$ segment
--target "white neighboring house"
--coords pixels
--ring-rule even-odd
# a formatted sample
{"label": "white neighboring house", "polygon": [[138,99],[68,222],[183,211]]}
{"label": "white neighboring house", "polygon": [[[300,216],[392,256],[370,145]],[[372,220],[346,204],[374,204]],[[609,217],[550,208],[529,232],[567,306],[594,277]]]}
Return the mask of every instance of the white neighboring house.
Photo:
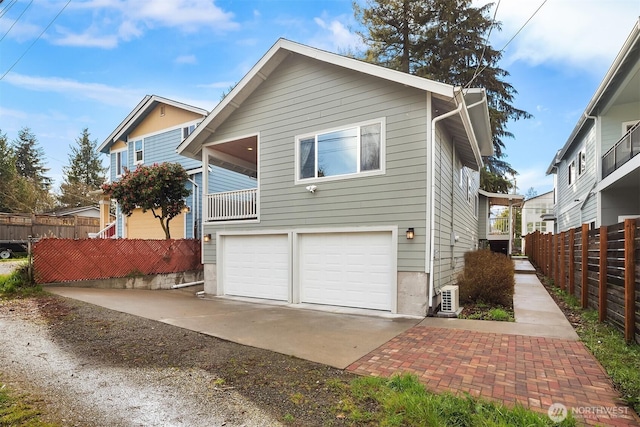
{"label": "white neighboring house", "polygon": [[554,232],[554,221],[548,216],[552,216],[554,205],[554,191],[548,192],[525,200],[522,206],[521,222],[522,238],[523,246],[522,250],[524,251],[524,237],[528,234],[532,233],[536,231],[543,233]]}
{"label": "white neighboring house", "polygon": [[555,207],[554,214],[556,234],[588,223],[591,228],[619,223],[626,218],[640,216],[640,155],[640,105],[640,18],[631,32],[597,90],[591,99],[566,143],[557,153],[548,169],[546,174],[554,174]]}

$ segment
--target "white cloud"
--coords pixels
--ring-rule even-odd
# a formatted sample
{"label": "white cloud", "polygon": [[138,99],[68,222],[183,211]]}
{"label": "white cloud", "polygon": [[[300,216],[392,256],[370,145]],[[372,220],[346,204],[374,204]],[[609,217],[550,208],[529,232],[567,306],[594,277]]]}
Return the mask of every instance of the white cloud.
{"label": "white cloud", "polygon": [[67,13],[74,21],[87,19],[89,23],[87,29],[79,32],[72,32],[61,25],[58,29],[58,33],[49,37],[54,44],[61,45],[108,48],[114,48],[121,42],[141,37],[146,30],[158,28],[174,28],[186,33],[193,33],[205,28],[215,32],[231,31],[239,28],[239,24],[235,22],[233,13],[227,12],[215,5],[214,0],[149,0],[145,1],[131,0],[113,1],[109,0],[72,1]]}
{"label": "white cloud", "polygon": [[121,107],[122,105],[130,104],[134,105],[145,95],[142,93],[137,93],[131,89],[112,87],[104,84],[96,83],[85,83],[74,80],[55,77],[48,77],[30,76],[14,73],[9,73],[4,79],[5,82],[15,86],[35,91],[60,93],[75,98],[82,98],[95,100],[104,104]]}
{"label": "white cloud", "polygon": [[192,55],[182,55],[178,56],[175,60],[176,63],[181,64],[197,64],[197,60],[196,56],[191,54]]}
{"label": "white cloud", "polygon": [[52,39],[52,44],[63,46],[86,47],[94,47],[106,49],[111,49],[117,47],[118,43],[118,38],[115,34],[107,35],[96,34],[99,33],[94,29],[89,29],[82,33],[74,33],[64,27],[58,26],[56,28],[58,35]]}
{"label": "white cloud", "polygon": [[[504,57],[507,63],[521,60],[533,65],[543,63],[551,63],[569,65],[601,74],[618,52],[640,14],[640,3],[636,0],[555,0],[546,2],[506,49]],[[544,0],[529,1],[515,0],[501,0],[496,19],[502,22],[502,31],[492,33],[492,46],[500,50],[534,13]],[[483,4],[488,2],[483,0],[477,4]]]}
{"label": "white cloud", "polygon": [[343,21],[348,21],[348,18],[344,17],[333,18],[315,17],[314,21],[321,31],[308,43],[315,47],[333,52],[351,52],[361,50],[363,46],[361,39],[357,34],[353,33]]}

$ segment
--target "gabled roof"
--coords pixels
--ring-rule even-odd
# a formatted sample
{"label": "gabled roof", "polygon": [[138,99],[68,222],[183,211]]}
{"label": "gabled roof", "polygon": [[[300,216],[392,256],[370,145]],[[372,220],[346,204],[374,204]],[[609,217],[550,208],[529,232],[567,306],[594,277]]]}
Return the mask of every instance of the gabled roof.
{"label": "gabled roof", "polygon": [[81,213],[92,211],[100,213],[100,208],[94,204],[89,206],[85,206],[75,207],[64,208],[49,212],[56,216],[68,216],[75,215],[82,216]]}
{"label": "gabled roof", "polygon": [[146,95],[140,102],[116,128],[102,144],[98,147],[98,151],[104,153],[108,153],[111,145],[125,137],[132,130],[139,125],[154,108],[160,103],[196,113],[203,116],[207,115],[208,111],[200,108],[162,97],[155,95]]}
{"label": "gabled roof", "polygon": [[437,100],[449,103],[455,108],[459,102],[475,104],[480,108],[469,109],[463,108],[464,129],[469,130],[467,126],[472,125],[473,141],[468,158],[478,166],[482,164],[481,156],[493,155],[493,147],[490,129],[484,123],[488,124],[489,117],[485,90],[481,89],[468,89],[462,90],[451,85],[434,81],[314,48],[280,38],[249,72],[211,112],[191,135],[178,146],[177,152],[188,157],[199,158],[202,146],[216,130],[271,74],[289,55],[296,54],[403,85],[432,93]]}
{"label": "gabled roof", "polygon": [[[602,111],[613,98],[620,95],[617,91],[627,83],[632,71],[638,67],[640,62],[640,18],[637,19],[632,30],[590,101],[571,134],[562,149],[558,151],[547,170],[547,174],[555,173],[556,167],[562,160],[564,156],[580,133],[585,129],[588,120],[602,113]],[[637,88],[631,95],[637,98],[640,91],[640,76],[636,75],[635,79],[639,82],[637,85],[631,84]]]}

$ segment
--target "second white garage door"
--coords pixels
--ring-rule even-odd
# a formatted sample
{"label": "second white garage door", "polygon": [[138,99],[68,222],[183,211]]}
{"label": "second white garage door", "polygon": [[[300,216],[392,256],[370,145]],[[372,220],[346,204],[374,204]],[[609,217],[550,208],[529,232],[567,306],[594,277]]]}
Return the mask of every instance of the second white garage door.
{"label": "second white garage door", "polygon": [[223,237],[222,281],[224,289],[224,294],[239,296],[280,300],[285,301],[289,298],[290,255],[288,235],[234,235]]}
{"label": "second white garage door", "polygon": [[299,234],[299,264],[300,294],[301,302],[383,310],[391,310],[392,275],[393,269],[392,237],[390,232],[360,232],[356,233],[339,233]]}

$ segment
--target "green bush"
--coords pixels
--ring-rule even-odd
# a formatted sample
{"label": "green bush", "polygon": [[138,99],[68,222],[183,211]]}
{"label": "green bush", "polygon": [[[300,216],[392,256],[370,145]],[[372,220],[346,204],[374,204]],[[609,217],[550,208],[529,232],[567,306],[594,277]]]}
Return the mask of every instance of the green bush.
{"label": "green bush", "polygon": [[500,305],[506,307],[513,307],[513,298],[515,282],[515,274],[513,262],[506,256],[485,249],[466,253],[464,258],[465,264],[463,272],[458,277],[458,283],[461,303],[485,303],[491,305]]}
{"label": "green bush", "polygon": [[16,294],[27,295],[41,292],[42,288],[38,285],[33,284],[29,278],[28,267],[27,265],[23,265],[15,270],[11,273],[6,275],[0,275],[0,294]]}

